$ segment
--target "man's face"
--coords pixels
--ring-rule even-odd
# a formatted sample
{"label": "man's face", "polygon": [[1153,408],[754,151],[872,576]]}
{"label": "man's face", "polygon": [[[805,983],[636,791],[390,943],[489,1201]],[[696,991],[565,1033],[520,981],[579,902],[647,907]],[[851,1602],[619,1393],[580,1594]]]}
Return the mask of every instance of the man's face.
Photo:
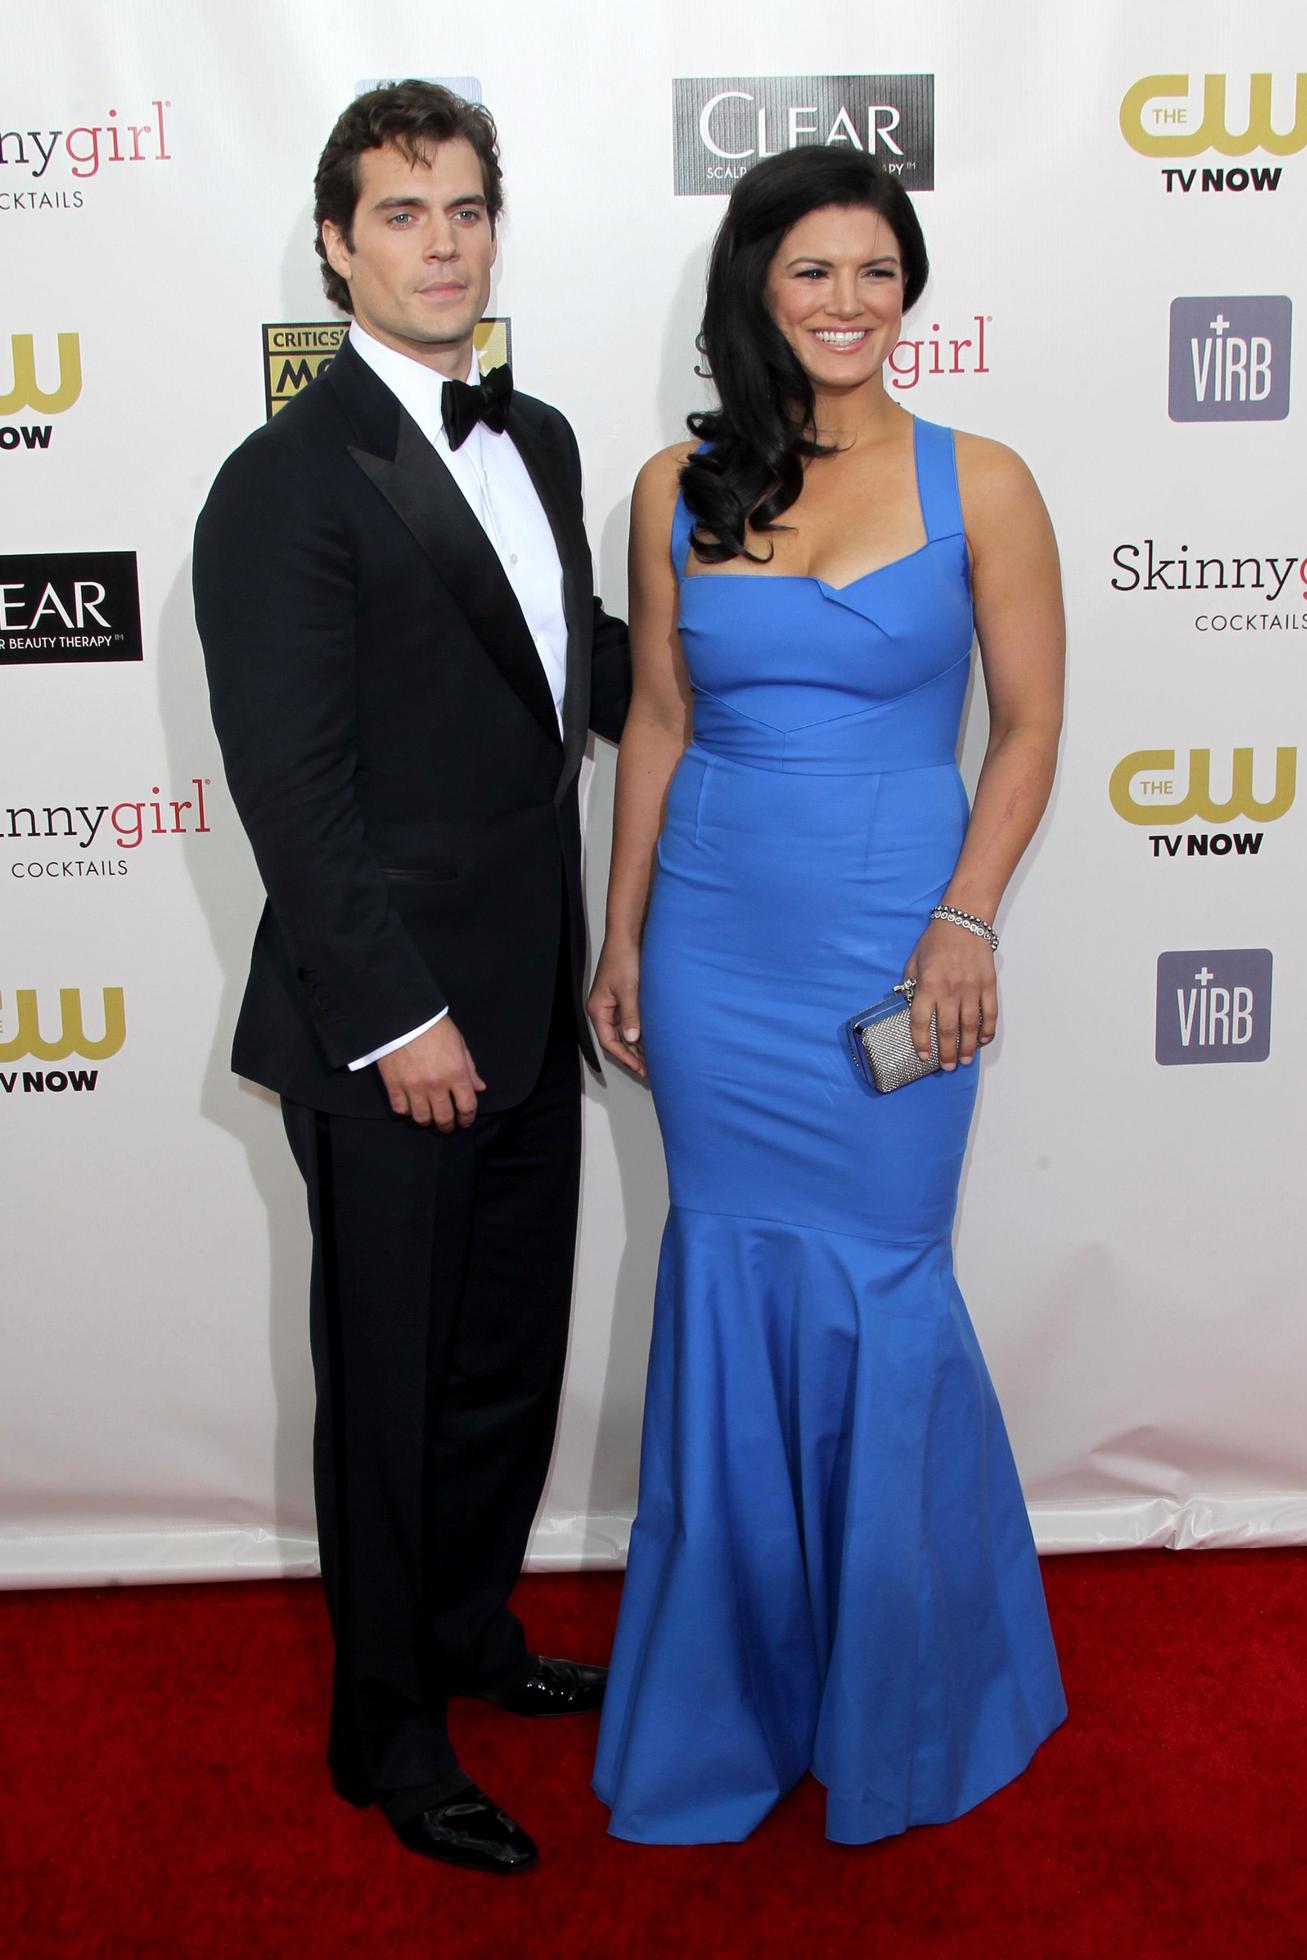
{"label": "man's face", "polygon": [[352,250],[336,225],[324,220],[321,233],[329,263],[349,285],[355,318],[374,338],[454,379],[466,378],[473,333],[487,306],[497,243],[488,218],[479,160],[470,142],[460,137],[427,149],[416,163],[391,144],[364,152],[358,161],[359,195],[354,215]]}

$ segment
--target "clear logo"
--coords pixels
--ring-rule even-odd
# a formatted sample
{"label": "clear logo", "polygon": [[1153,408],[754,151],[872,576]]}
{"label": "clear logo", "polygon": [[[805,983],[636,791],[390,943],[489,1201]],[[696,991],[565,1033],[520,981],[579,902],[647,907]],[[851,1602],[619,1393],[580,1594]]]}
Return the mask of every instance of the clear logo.
{"label": "clear logo", "polygon": [[756,161],[801,146],[829,146],[872,155],[885,169],[901,177],[910,192],[934,188],[934,76],[927,74],[678,78],[673,81],[674,191],[676,195],[725,195]]}
{"label": "clear logo", "polygon": [[128,551],[24,554],[0,558],[0,665],[141,661],[143,652],[136,553]]}

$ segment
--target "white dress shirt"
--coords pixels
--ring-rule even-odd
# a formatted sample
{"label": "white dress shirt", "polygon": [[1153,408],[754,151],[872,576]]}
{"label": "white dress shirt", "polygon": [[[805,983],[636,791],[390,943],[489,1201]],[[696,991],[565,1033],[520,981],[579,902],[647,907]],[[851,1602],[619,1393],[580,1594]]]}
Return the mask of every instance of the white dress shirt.
{"label": "white dress shirt", "polygon": [[[349,331],[350,344],[405,409],[445,465],[494,548],[517,599],[540,658],[561,730],[566,668],[567,625],[564,611],[562,569],[551,526],[523,461],[507,432],[496,434],[479,421],[458,450],[452,450],[443,427],[441,404],[444,375],[380,343],[353,321]],[[408,1043],[443,1018],[447,1010],[348,1065],[358,1071]],[[466,379],[474,385],[480,377],[474,352]]]}

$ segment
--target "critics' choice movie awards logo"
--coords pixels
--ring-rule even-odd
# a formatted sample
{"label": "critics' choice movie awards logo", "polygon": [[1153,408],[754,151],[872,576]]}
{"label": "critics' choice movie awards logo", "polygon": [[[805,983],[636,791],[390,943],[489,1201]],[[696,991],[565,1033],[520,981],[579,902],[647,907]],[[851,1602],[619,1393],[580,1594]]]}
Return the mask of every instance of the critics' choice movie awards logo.
{"label": "critics' choice movie awards logo", "polygon": [[158,784],[151,785],[148,798],[123,799],[114,803],[65,801],[51,805],[36,801],[0,807],[0,838],[14,847],[8,868],[10,877],[28,884],[124,876],[128,869],[128,854],[153,845],[153,840],[211,834],[206,793],[211,791],[211,778],[190,778],[185,797],[166,797]]}
{"label": "critics' choice movie awards logo", "polygon": [[54,425],[42,418],[63,413],[78,401],[83,385],[79,334],[70,332],[46,336],[38,353],[36,338],[27,332],[10,334],[8,377],[3,367],[3,342],[0,338],[0,451],[49,450]]}
{"label": "critics' choice movie awards logo", "polygon": [[872,155],[885,169],[902,177],[910,192],[934,188],[934,75],[898,75],[677,78],[673,81],[674,189],[676,195],[726,194],[755,161],[803,145],[842,147]]}
{"label": "critics' choice movie awards logo", "polygon": [[26,554],[0,558],[0,665],[140,661],[143,657],[136,553],[116,552]]}
{"label": "critics' choice movie awards logo", "polygon": [[[269,420],[327,366],[348,334],[349,321],[263,324],[265,405]],[[506,317],[487,317],[475,328],[474,341],[480,362],[486,370],[511,362],[511,321]]]}
{"label": "critics' choice movie awards logo", "polygon": [[172,162],[168,121],[171,99],[155,98],[133,121],[111,106],[101,121],[60,128],[19,127],[0,111],[0,212],[44,213],[82,208],[86,197],[85,184],[118,165],[135,166]]}
{"label": "critics' choice movie awards logo", "polygon": [[1163,952],[1157,961],[1155,1056],[1160,1065],[1184,1065],[1265,1061],[1270,1056],[1272,955],[1266,948]]}
{"label": "critics' choice movie awards logo", "polygon": [[1260,633],[1307,632],[1307,557],[1295,550],[1281,553],[1203,554],[1184,542],[1169,546],[1150,536],[1117,545],[1112,552],[1111,590],[1121,595],[1203,595],[1195,612],[1191,596],[1183,601],[1199,633]]}
{"label": "critics' choice movie awards logo", "polygon": [[1173,299],[1170,311],[1169,416],[1175,422],[1281,421],[1289,414],[1292,306],[1288,296],[1227,296],[1218,297],[1184,297]]}
{"label": "critics' choice movie awards logo", "polygon": [[[1220,754],[1208,749],[1191,749],[1183,762],[1173,749],[1140,750],[1123,757],[1112,772],[1107,792],[1115,814],[1131,825],[1148,828],[1153,858],[1251,858],[1260,854],[1265,834],[1263,828],[1199,830],[1173,836],[1171,829],[1197,820],[1213,826],[1268,825],[1284,817],[1295,801],[1297,748],[1281,745],[1272,753],[1242,746]],[[1273,770],[1273,782],[1259,788]]]}
{"label": "critics' choice movie awards logo", "polygon": [[102,987],[96,1000],[94,990],[58,988],[56,1010],[32,988],[0,989],[0,1094],[76,1094],[96,1091],[100,1076],[99,1067],[83,1067],[81,1063],[98,1063],[116,1055],[124,1045],[127,1029],[123,988]]}
{"label": "critics' choice movie awards logo", "polygon": [[[1154,74],[1141,78],[1127,90],[1120,107],[1120,130],[1129,147],[1142,156],[1165,159],[1160,174],[1168,194],[1274,192],[1280,188],[1282,166],[1243,159],[1297,156],[1307,145],[1307,74],[1292,76],[1258,72],[1246,78],[1222,75]],[[1206,154],[1242,160],[1234,164],[1185,164]]]}

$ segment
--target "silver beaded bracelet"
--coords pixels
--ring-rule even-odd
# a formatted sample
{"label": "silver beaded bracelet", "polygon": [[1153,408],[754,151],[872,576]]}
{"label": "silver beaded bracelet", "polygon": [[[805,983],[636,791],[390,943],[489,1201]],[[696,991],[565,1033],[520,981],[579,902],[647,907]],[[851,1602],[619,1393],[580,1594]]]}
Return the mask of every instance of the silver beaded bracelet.
{"label": "silver beaded bracelet", "polygon": [[955,924],[977,936],[986,939],[992,951],[998,949],[999,937],[991,924],[980,917],[942,903],[933,909],[931,915],[933,919]]}

